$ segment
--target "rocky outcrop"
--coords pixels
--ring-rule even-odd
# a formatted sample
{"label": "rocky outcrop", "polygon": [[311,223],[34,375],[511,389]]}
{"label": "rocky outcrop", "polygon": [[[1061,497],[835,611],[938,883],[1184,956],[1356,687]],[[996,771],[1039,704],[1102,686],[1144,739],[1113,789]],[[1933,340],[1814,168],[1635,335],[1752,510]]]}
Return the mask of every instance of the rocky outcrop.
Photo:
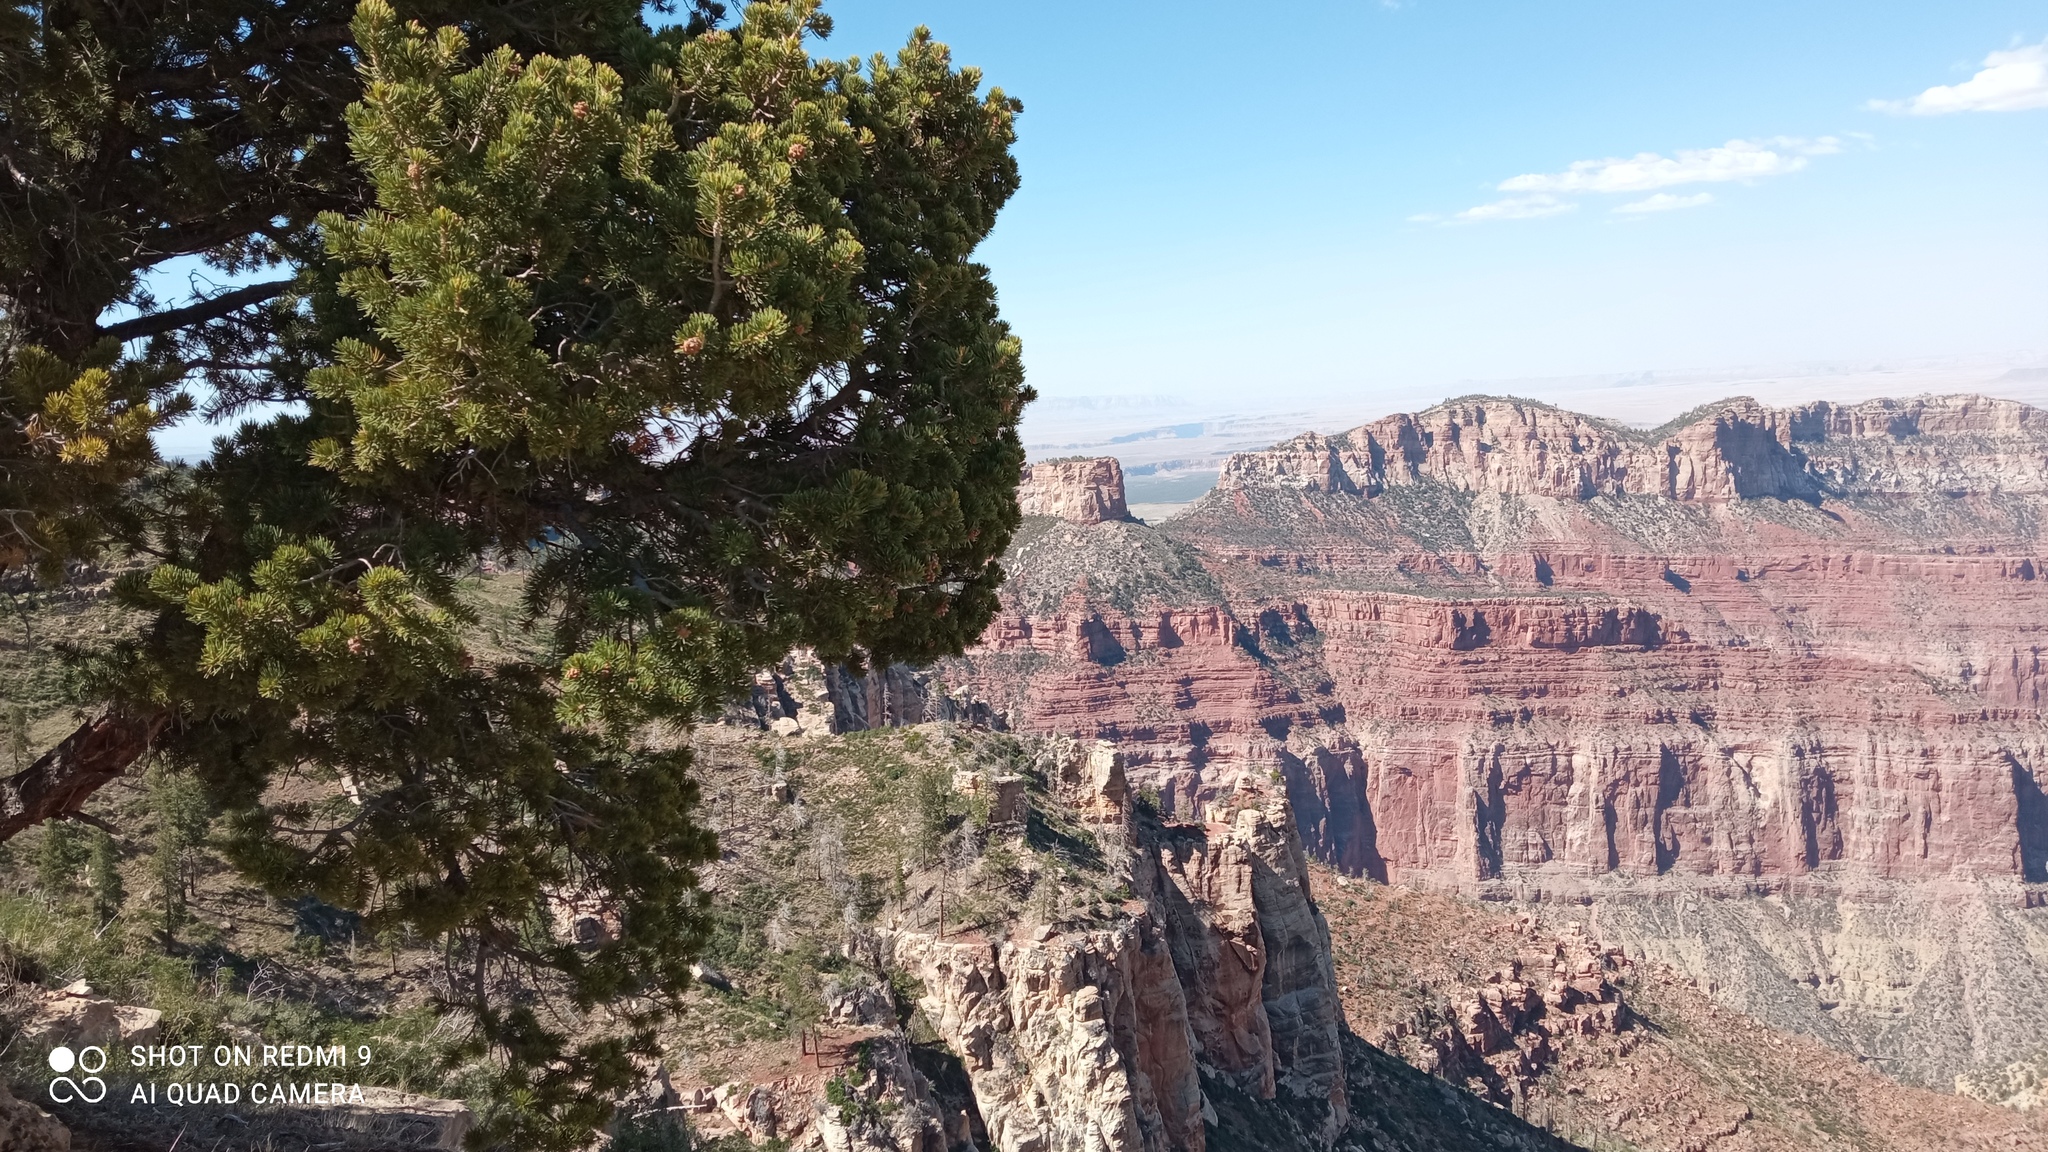
{"label": "rocky outcrop", "polygon": [[1601,944],[1575,921],[1556,937],[1537,931],[1533,917],[1524,918],[1529,937],[1519,952],[1478,985],[1448,990],[1439,1001],[1422,1004],[1408,1018],[1381,1027],[1370,1040],[1382,1049],[1399,1054],[1419,1068],[1458,1083],[1501,1105],[1517,1106],[1539,1079],[1584,1040],[1613,1049],[1609,1056],[1626,1056],[1631,1046],[1632,1020],[1616,981],[1632,967],[1623,948]]}
{"label": "rocky outcrop", "polygon": [[1025,515],[1053,516],[1082,525],[1129,519],[1123,476],[1119,461],[1115,457],[1055,459],[1025,466],[1018,492],[1018,505]]}
{"label": "rocky outcrop", "polygon": [[1067,931],[1044,925],[997,939],[939,940],[926,933],[897,933],[891,944],[894,961],[922,981],[924,1013],[964,1061],[991,1144],[1001,1152],[1056,1152],[1100,1149],[1157,1152],[1204,1149],[1205,1083],[1213,1080],[1257,1100],[1287,1099],[1316,1118],[1307,1131],[1317,1146],[1330,1146],[1350,1119],[1341,1019],[1325,926],[1308,887],[1306,862],[1283,796],[1250,797],[1201,824],[1163,822],[1130,806],[1121,757],[1107,744],[1086,749],[1071,745],[1054,749],[1052,774],[1064,797],[1106,845],[1127,851],[1132,898],[1113,928]]}
{"label": "rocky outcrop", "polygon": [[387,1088],[365,1087],[363,1102],[335,1106],[318,1118],[331,1133],[329,1146],[432,1150],[436,1152],[459,1152],[476,1119],[472,1111],[460,1101],[428,1097]]}
{"label": "rocky outcrop", "polygon": [[1161,1152],[1171,1149],[1202,1149],[1200,1093],[1187,1042],[1185,1007],[1178,1000],[1156,927],[1141,913],[1116,930],[1052,935],[1042,941],[939,941],[922,934],[904,934],[895,940],[894,959],[924,984],[921,1006],[950,1047],[964,1059],[992,1146],[1000,1152],[1081,1152],[1092,1149]]}
{"label": "rocky outcrop", "polygon": [[818,736],[943,721],[1001,728],[1003,720],[994,710],[961,688],[949,688],[930,670],[899,663],[873,667],[857,674],[845,665],[826,665],[804,650],[784,659],[780,665],[759,675],[745,702],[727,709],[726,720],[792,736]]}
{"label": "rocky outcrop", "polygon": [[0,1082],[0,1152],[69,1152],[72,1147],[71,1133],[63,1124],[33,1104],[13,1097],[4,1082]]}
{"label": "rocky outcrop", "polygon": [[20,1030],[21,1041],[30,1047],[97,1046],[111,1050],[123,1045],[146,1044],[156,1041],[163,1013],[157,1009],[121,1004],[96,994],[92,986],[81,981],[56,991],[42,992],[34,996]]}
{"label": "rocky outcrop", "polygon": [[1176,968],[1187,992],[1198,1053],[1205,1066],[1257,1097],[1270,1099],[1279,1091],[1328,1105],[1329,1135],[1342,1128],[1347,1110],[1340,1044],[1342,1022],[1329,955],[1328,931],[1308,889],[1306,866],[1284,797],[1215,811],[1201,824],[1163,823],[1143,839],[1148,859],[1138,875],[1168,924]]}
{"label": "rocky outcrop", "polygon": [[850,995],[845,1003],[882,1009],[879,1013],[849,1009],[861,1023],[827,1025],[804,1030],[802,1067],[794,1073],[763,1082],[741,1079],[713,1086],[699,1085],[679,1095],[676,1107],[691,1119],[692,1128],[703,1137],[739,1136],[754,1144],[777,1142],[789,1148],[830,1152],[938,1152],[970,1143],[964,1117],[949,1117],[936,1099],[929,1081],[914,1065],[907,1036],[895,1023],[887,999]]}
{"label": "rocky outcrop", "polygon": [[[1248,785],[1194,813],[1164,814],[1154,788],[1134,785],[1119,745],[929,726],[919,731],[768,745],[731,727],[707,729],[699,753],[706,790],[720,796],[721,860],[707,868],[706,888],[744,894],[728,915],[774,908],[754,950],[726,953],[726,980],[689,991],[690,1027],[670,1041],[676,1092],[642,1092],[626,1115],[678,1107],[701,1135],[732,1134],[809,1149],[878,1138],[883,1128],[836,1130],[834,1117],[877,1115],[920,1119],[888,1137],[905,1148],[943,1132],[946,1150],[1289,1152],[1562,1149],[1560,1142],[1506,1112],[1367,1046],[1343,1027],[1323,906],[1330,884],[1312,880],[1282,787]],[[852,1059],[848,1049],[908,1036],[911,1077],[880,1058]],[[791,1037],[763,1036],[759,1023],[764,1004],[785,1005]],[[802,996],[779,997],[797,966],[819,972]],[[873,916],[861,916],[861,892],[886,888],[900,877]],[[935,845],[924,836],[942,803],[952,824]],[[779,880],[779,900],[759,895],[768,876]]]}

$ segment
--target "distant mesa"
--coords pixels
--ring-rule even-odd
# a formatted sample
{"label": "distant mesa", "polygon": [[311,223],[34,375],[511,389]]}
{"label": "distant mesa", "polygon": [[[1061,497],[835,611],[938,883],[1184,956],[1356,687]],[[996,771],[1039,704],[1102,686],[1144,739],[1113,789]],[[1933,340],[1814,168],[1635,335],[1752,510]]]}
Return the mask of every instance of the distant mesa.
{"label": "distant mesa", "polygon": [[1708,405],[1647,433],[1527,400],[1467,396],[1415,414],[1397,414],[1332,437],[1310,432],[1268,450],[1235,454],[1225,463],[1218,486],[1224,492],[1274,488],[1378,496],[1394,488],[1433,485],[1456,491],[1579,501],[1600,497],[1650,497],[1689,503],[1768,498],[1814,502],[1821,498],[1948,491],[2048,493],[2042,448],[2048,437],[2048,415],[2018,402],[1973,396],[1932,396],[1844,405],[1824,402],[1777,409],[1743,397]]}
{"label": "distant mesa", "polygon": [[1126,502],[1124,477],[1119,461],[1113,457],[1074,457],[1040,462],[1025,467],[1018,493],[1019,506],[1025,515],[1053,516],[1075,523],[1090,524],[1131,519]]}

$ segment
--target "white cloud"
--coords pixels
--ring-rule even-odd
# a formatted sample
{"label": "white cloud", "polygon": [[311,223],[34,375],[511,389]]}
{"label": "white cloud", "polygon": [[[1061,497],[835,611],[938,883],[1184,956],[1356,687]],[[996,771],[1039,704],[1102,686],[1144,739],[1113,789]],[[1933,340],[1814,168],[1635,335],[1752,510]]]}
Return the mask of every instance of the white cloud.
{"label": "white cloud", "polygon": [[1576,203],[1562,201],[1551,195],[1539,193],[1534,195],[1506,198],[1456,213],[1455,219],[1474,221],[1539,218],[1569,212],[1578,208]]}
{"label": "white cloud", "polygon": [[1627,158],[1612,158],[1574,162],[1563,173],[1518,175],[1497,185],[1501,191],[1545,194],[1568,193],[1629,193],[1702,182],[1751,181],[1804,169],[1809,156],[1831,154],[1841,149],[1835,137],[1812,139],[1779,137],[1761,141],[1732,140],[1720,147],[1677,151],[1672,157],[1646,152]]}
{"label": "white cloud", "polygon": [[1956,85],[1931,87],[1909,100],[1894,101],[1872,100],[1868,106],[1876,110],[1913,115],[1938,115],[1970,111],[2016,111],[2048,107],[2048,42],[1988,54],[1981,69],[1968,80]]}
{"label": "white cloud", "polygon": [[[1656,193],[1613,210],[1620,213],[1641,214],[1696,207],[1712,202],[1711,194],[1677,195],[1662,193],[1657,189],[1700,183],[1751,182],[1804,169],[1811,157],[1839,153],[1843,145],[1837,136],[1775,137],[1753,141],[1736,139],[1718,147],[1678,151],[1669,156],[1647,152],[1632,157],[1577,161],[1560,173],[1518,175],[1496,185],[1499,190],[1513,195],[1454,214],[1450,220],[1473,221],[1541,218],[1575,211],[1579,203],[1566,197],[1589,194]],[[1408,217],[1411,222],[1445,222],[1443,216],[1433,213]]]}
{"label": "white cloud", "polygon": [[1624,204],[1613,209],[1614,213],[1629,214],[1644,214],[1678,210],[1702,206],[1714,202],[1712,193],[1702,192],[1692,195],[1676,195],[1669,193],[1656,193],[1644,199]]}

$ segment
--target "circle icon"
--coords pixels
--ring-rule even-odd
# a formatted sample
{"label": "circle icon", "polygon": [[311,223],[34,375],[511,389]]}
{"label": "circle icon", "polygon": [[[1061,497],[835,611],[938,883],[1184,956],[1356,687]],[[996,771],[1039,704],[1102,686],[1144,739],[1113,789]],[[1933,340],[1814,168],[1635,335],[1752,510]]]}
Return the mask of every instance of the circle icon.
{"label": "circle icon", "polygon": [[60,1046],[51,1050],[48,1056],[48,1063],[52,1071],[61,1075],[72,1070],[76,1064],[76,1057],[72,1049],[67,1046]]}

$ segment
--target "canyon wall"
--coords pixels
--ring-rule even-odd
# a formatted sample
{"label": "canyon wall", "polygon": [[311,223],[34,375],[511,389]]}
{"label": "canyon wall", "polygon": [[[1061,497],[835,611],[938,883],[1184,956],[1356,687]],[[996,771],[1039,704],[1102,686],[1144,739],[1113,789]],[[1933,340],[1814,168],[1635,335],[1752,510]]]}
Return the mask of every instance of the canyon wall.
{"label": "canyon wall", "polygon": [[[1929,1081],[2028,1054],[2026,1029],[1970,1026],[1985,1011],[1948,976],[1971,955],[2027,953],[2048,892],[2048,737],[2041,700],[2048,611],[2042,531],[2048,520],[2048,413],[1974,396],[1780,408],[1729,400],[1649,433],[1523,401],[1476,398],[1232,458],[1215,492],[1161,527],[1033,517],[1012,549],[1003,611],[975,650],[940,673],[1000,709],[1015,728],[1115,739],[1129,751],[1133,778],[1174,814],[1197,813],[1277,774],[1291,798],[1307,850],[1352,873],[1506,899],[1612,901],[1610,936],[1649,956],[1702,966],[1720,943],[1769,960],[1750,999],[1839,1021],[1844,1041],[1896,1050],[1913,1042],[1902,1018],[1949,1021],[1972,1039],[1914,1067]],[[1834,1000],[1805,979],[1846,965],[1808,962],[1854,937],[1823,927],[1939,888],[1987,917],[1926,939],[1911,960],[1850,964],[1887,995]],[[1720,902],[1719,936],[1691,943],[1658,913],[1681,893]],[[1762,896],[1803,901],[1812,925],[1796,948],[1753,912]],[[2007,966],[2025,992],[2041,977]]]}

